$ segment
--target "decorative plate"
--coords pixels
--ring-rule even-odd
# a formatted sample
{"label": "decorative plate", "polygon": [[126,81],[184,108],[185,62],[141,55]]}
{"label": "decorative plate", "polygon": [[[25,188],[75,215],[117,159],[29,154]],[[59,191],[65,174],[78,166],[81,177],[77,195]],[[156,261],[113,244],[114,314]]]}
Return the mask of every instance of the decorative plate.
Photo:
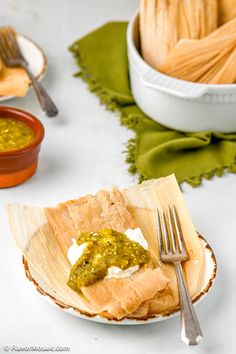
{"label": "decorative plate", "polygon": [[[54,305],[58,308],[72,315],[85,319],[97,322],[110,324],[123,325],[138,325],[156,322],[169,319],[179,314],[179,307],[167,314],[154,316],[146,319],[127,319],[127,318],[120,320],[110,320],[98,315],[93,316],[84,314],[77,309],[67,305],[54,293],[50,292],[50,291],[43,283],[38,280],[30,266],[24,256],[23,258],[23,262],[26,276],[32,283],[36,288],[38,292],[42,295],[45,300]],[[215,256],[210,246],[207,242],[203,237],[199,235],[199,237],[201,240],[204,252],[204,257],[205,265],[204,272],[202,276],[202,280],[197,293],[193,299],[193,303],[196,304],[200,302],[204,297],[208,295],[210,289],[211,289],[216,277],[217,271],[217,265]]]}

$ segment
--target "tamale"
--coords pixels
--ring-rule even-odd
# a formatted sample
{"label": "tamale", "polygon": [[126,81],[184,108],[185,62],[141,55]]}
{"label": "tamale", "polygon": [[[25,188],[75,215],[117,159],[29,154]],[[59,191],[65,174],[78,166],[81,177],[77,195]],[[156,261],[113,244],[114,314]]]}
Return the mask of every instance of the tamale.
{"label": "tamale", "polygon": [[236,17],[236,1],[234,0],[219,0],[219,18],[220,24],[224,24],[225,23]]}
{"label": "tamale", "polygon": [[155,68],[158,68],[166,57],[171,51],[179,40],[183,38],[196,39],[206,36],[217,28],[218,18],[218,11],[217,0],[140,0],[140,27],[141,49],[143,57],[149,64]]}
{"label": "tamale", "polygon": [[213,83],[216,84],[227,84],[234,83],[236,80],[236,48],[235,48],[228,57],[227,61],[224,64],[211,79],[211,80],[208,81],[209,84]]}
{"label": "tamale", "polygon": [[234,69],[236,61],[235,55],[236,41],[236,18],[235,18],[217,29],[207,36],[201,39],[191,40],[183,40],[179,41],[173,50],[166,58],[163,63],[158,69],[161,72],[170,76],[184,80],[202,83],[217,84],[227,84],[234,83],[236,79]]}
{"label": "tamale", "polygon": [[[167,177],[145,182],[139,185],[120,191],[115,188],[110,191],[100,191],[94,196],[87,196],[60,204],[58,207],[42,209],[18,205],[9,205],[7,209],[11,230],[31,269],[37,278],[54,297],[59,298],[64,307],[72,307],[81,312],[92,315],[99,314],[104,317],[120,319],[126,317],[132,318],[143,317],[148,318],[154,315],[168,313],[177,309],[179,303],[177,281],[174,266],[160,262],[156,232],[154,208],[158,207],[167,212],[167,205],[174,204],[180,212],[180,221],[190,259],[184,265],[184,269],[188,286],[191,296],[196,295],[201,289],[202,274],[204,265],[203,249],[201,243],[189,216],[181,193],[176,178],[172,175]],[[77,236],[73,233],[78,233],[85,230],[95,230],[104,226],[123,231],[130,227],[140,227],[148,243],[151,256],[151,263],[145,268],[138,271],[128,278],[120,279],[104,279],[81,289],[81,295],[71,290],[67,285],[67,281],[70,268],[66,250],[69,246],[69,239]],[[58,217],[60,222],[60,227],[56,227]],[[53,213],[48,212],[53,208]],[[68,227],[68,233],[64,232]],[[62,213],[63,209],[67,213]]]}
{"label": "tamale", "polygon": [[229,56],[229,52],[228,50],[223,53],[222,53],[218,56],[217,57],[217,63],[203,75],[201,77],[198,81],[200,83],[210,83],[212,82],[212,78],[220,71],[227,61],[227,60]]}
{"label": "tamale", "polygon": [[10,67],[5,66],[0,57],[0,96],[17,96],[21,97],[26,95],[27,92],[29,87],[30,81],[27,74],[24,69],[20,68],[16,68]]}
{"label": "tamale", "polygon": [[225,36],[230,36],[228,35],[235,34],[236,32],[236,18],[235,18],[230,21],[219,27],[214,31],[208,35],[205,39],[213,38],[217,38]]}
{"label": "tamale", "polygon": [[[159,67],[159,71],[168,75],[184,80],[197,82],[202,79],[200,78],[215,66],[222,57],[226,55],[230,55],[236,45],[236,34],[233,35],[206,40],[184,41],[180,41],[166,59],[163,64]],[[228,60],[226,56],[224,60]]]}

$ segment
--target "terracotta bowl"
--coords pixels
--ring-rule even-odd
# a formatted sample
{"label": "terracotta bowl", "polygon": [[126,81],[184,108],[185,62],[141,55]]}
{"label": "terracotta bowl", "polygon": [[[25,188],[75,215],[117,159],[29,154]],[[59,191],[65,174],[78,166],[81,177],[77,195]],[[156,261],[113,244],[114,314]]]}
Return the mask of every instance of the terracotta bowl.
{"label": "terracotta bowl", "polygon": [[4,152],[0,152],[0,188],[11,187],[22,183],[29,179],[36,172],[38,164],[38,157],[42,140],[44,136],[44,128],[41,122],[35,117],[31,114],[25,111],[18,109],[10,107],[0,107],[0,118],[10,118],[18,120],[25,123],[33,130],[35,134],[35,138],[33,142],[22,148],[16,150]]}

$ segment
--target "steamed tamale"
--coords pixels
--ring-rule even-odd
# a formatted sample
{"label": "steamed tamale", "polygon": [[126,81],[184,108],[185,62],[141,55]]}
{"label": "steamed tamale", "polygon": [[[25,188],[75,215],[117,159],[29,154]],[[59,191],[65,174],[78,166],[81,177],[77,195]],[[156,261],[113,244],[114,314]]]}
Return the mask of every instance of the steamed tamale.
{"label": "steamed tamale", "polygon": [[[174,204],[180,212],[180,223],[188,252],[189,260],[183,265],[190,294],[194,297],[201,289],[202,273],[204,266],[204,257],[201,243],[189,216],[181,193],[176,178],[172,175],[167,177],[144,182],[139,185],[120,191],[115,188],[110,191],[100,191],[94,196],[90,195],[71,201],[65,202],[54,208],[41,209],[19,205],[11,205],[7,207],[11,230],[31,269],[38,279],[55,297],[59,298],[64,307],[71,307],[90,315],[99,314],[105,317],[120,319],[126,317],[132,318],[143,317],[148,318],[154,315],[172,312],[177,309],[179,302],[177,281],[174,266],[160,262],[156,230],[155,210],[156,206],[167,213],[168,205]],[[67,251],[73,237],[84,231],[95,231],[101,228],[107,227],[123,232],[128,228],[134,228],[139,226],[148,244],[151,257],[151,263],[143,269],[141,268],[130,277],[117,279],[104,279],[86,287],[81,288],[81,295],[73,291],[67,286],[67,281],[70,270],[70,264],[67,257]]]}
{"label": "steamed tamale", "polygon": [[30,81],[27,74],[24,69],[16,67],[17,68],[9,67],[5,66],[0,57],[0,96],[25,96],[28,90],[29,85]]}
{"label": "steamed tamale", "polygon": [[235,18],[222,25],[219,27],[214,31],[208,35],[206,39],[213,38],[217,38],[225,36],[230,36],[228,35],[236,34],[236,18]]}
{"label": "steamed tamale", "polygon": [[236,60],[235,56],[236,42],[236,19],[233,19],[203,39],[193,40],[181,40],[163,62],[158,69],[161,72],[173,77],[188,81],[216,84],[225,84],[234,83],[236,79]]}
{"label": "steamed tamale", "polygon": [[236,17],[236,1],[234,0],[219,0],[219,20],[221,24],[223,24],[227,22]]}
{"label": "steamed tamale", "polygon": [[216,74],[212,76],[212,78],[208,80],[208,83],[211,84],[230,84],[236,82],[236,72],[235,68],[236,58],[236,46],[235,49],[231,52],[226,61],[218,70]]}
{"label": "steamed tamale", "polygon": [[183,38],[195,39],[204,37],[216,29],[218,22],[218,4],[217,0],[140,0],[140,26],[141,48],[143,57],[149,64],[155,68],[159,66],[174,47],[179,40]]}

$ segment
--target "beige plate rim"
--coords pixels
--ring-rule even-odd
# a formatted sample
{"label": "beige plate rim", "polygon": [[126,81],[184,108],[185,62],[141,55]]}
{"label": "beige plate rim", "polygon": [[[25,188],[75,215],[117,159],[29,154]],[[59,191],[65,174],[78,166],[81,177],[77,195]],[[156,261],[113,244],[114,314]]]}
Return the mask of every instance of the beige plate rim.
{"label": "beige plate rim", "polygon": [[[39,293],[50,303],[70,314],[87,320],[108,324],[125,325],[138,325],[152,323],[168,319],[173,317],[179,314],[179,306],[170,312],[161,315],[151,316],[144,318],[138,318],[134,319],[126,318],[119,320],[109,319],[99,315],[92,315],[81,311],[77,308],[68,305],[59,300],[53,296],[43,289],[41,285],[37,282],[33,276],[30,271],[30,267],[24,255],[23,258],[23,262],[25,274],[27,278],[34,286]],[[204,248],[205,253],[209,252],[209,256],[211,260],[212,264],[212,271],[210,276],[205,286],[193,299],[193,303],[196,304],[206,296],[209,292],[212,287],[216,277],[217,273],[217,265],[216,258],[212,249],[209,244],[204,237],[198,234],[200,238]]]}
{"label": "beige plate rim", "polygon": [[19,36],[24,38],[28,41],[30,42],[38,49],[42,56],[43,60],[43,64],[40,72],[36,77],[37,80],[40,80],[44,75],[46,71],[48,64],[48,62],[45,54],[42,48],[33,40],[27,36],[20,33],[17,33]]}

